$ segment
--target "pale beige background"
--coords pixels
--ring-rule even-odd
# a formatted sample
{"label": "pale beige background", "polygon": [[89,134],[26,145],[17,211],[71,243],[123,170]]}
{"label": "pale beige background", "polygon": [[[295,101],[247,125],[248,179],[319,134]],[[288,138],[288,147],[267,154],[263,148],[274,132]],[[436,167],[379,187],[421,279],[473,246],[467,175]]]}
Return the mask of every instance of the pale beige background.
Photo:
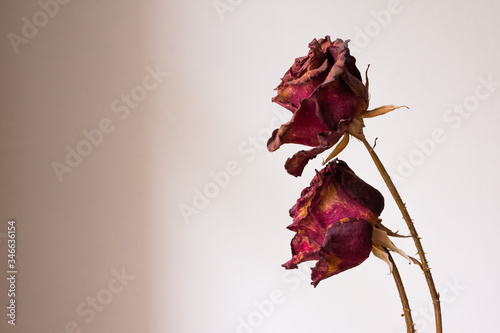
{"label": "pale beige background", "polygon": [[[358,267],[321,283],[315,290],[309,284],[308,270],[287,272],[279,266],[290,257],[289,242],[293,234],[284,227],[290,223],[287,211],[321,165],[321,157],[310,163],[302,178],[290,177],[282,168],[285,159],[300,147],[284,147],[270,155],[263,146],[272,129],[289,116],[270,102],[274,88],[295,58],[306,54],[309,40],[327,35],[350,40],[361,71],[370,63],[371,105],[404,104],[411,108],[367,122],[366,135],[377,142],[378,152],[393,174],[421,234],[442,298],[446,332],[496,332],[496,301],[499,297],[497,260],[499,227],[496,219],[499,180],[498,173],[500,51],[498,40],[500,5],[493,1],[309,1],[210,0],[202,1],[66,1],[44,0],[2,2],[0,9],[1,58],[0,119],[0,298],[1,332],[187,332],[241,332],[405,332],[398,295],[384,263],[371,257]],[[381,216],[389,227],[407,232],[394,204],[361,145],[354,140],[341,156],[359,175],[386,194],[386,209]],[[418,268],[398,258],[419,332],[432,332],[428,292]],[[17,220],[17,326],[7,325],[6,232],[8,219]],[[82,132],[94,130],[106,118],[112,129],[60,182],[51,164],[66,163],[67,146],[74,150],[87,139]],[[22,35],[24,22],[36,19],[43,25],[15,51],[8,34]],[[415,253],[410,240],[397,240],[398,245],[410,254]],[[92,297],[106,304],[91,311]],[[43,4],[52,4],[52,16],[43,14]],[[121,284],[114,276],[122,271],[129,277]],[[441,134],[439,142],[429,143],[435,130]],[[157,70],[156,81],[149,75]]]}

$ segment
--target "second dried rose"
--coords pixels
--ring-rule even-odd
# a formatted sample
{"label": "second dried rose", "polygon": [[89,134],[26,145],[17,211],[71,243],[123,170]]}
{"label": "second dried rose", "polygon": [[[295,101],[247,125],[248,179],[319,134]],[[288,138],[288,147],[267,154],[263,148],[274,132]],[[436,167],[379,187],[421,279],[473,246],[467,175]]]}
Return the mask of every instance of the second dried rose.
{"label": "second dried rose", "polygon": [[303,190],[300,197],[290,211],[293,223],[287,228],[297,233],[291,242],[292,258],[282,266],[288,269],[297,268],[298,264],[306,261],[317,260],[316,266],[312,270],[312,283],[315,287],[321,280],[354,267],[358,265],[368,258],[370,252],[387,262],[391,266],[384,248],[395,251],[408,258],[405,254],[390,241],[386,232],[381,227],[379,217],[384,207],[384,199],[380,192],[360,179],[343,161],[334,160],[316,174],[309,187]]}

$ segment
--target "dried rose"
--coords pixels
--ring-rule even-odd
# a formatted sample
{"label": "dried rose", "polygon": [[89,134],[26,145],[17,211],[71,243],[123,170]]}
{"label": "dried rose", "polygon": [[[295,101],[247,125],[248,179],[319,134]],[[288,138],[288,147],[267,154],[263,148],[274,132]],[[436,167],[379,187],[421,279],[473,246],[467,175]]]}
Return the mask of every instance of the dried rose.
{"label": "dried rose", "polygon": [[384,199],[380,192],[360,179],[343,161],[335,160],[315,175],[309,187],[303,190],[300,197],[290,211],[293,223],[287,228],[297,233],[291,243],[293,258],[282,266],[288,269],[297,268],[297,264],[311,260],[318,260],[312,271],[312,284],[315,286],[322,280],[358,265],[368,258],[371,251],[378,257],[389,263],[392,268],[384,247],[397,252],[408,258],[402,251],[395,247],[380,224],[379,216],[384,207]]}
{"label": "dried rose", "polygon": [[348,41],[337,39],[332,43],[328,35],[324,39],[314,40],[308,45],[310,49],[308,55],[297,59],[282,79],[280,85],[275,89],[279,92],[272,100],[294,113],[290,121],[274,131],[267,144],[269,151],[274,151],[287,142],[315,147],[308,151],[302,150],[287,160],[285,167],[288,172],[295,176],[300,176],[308,161],[334,145],[344,136],[342,141],[325,163],[339,153],[347,144],[349,138],[348,133],[359,138],[362,134],[363,117],[371,117],[389,112],[398,107],[388,106],[378,108],[372,111],[367,111],[369,103],[368,85],[363,84],[360,73],[355,64],[356,60],[349,54]]}

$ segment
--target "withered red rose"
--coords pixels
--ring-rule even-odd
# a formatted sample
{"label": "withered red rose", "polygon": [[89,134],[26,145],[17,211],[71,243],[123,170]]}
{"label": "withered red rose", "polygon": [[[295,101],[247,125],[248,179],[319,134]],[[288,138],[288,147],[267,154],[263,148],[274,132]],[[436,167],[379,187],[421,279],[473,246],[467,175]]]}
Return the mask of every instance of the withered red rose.
{"label": "withered red rose", "polygon": [[361,75],[355,64],[355,58],[350,55],[347,42],[339,39],[332,42],[327,35],[324,39],[314,40],[308,45],[310,49],[308,55],[297,59],[282,79],[280,85],[275,89],[279,92],[272,100],[293,112],[291,120],[274,131],[267,144],[269,152],[279,148],[284,143],[294,143],[314,147],[310,150],[302,150],[287,160],[285,167],[289,173],[295,176],[301,175],[304,168],[308,161],[338,142],[353,119],[368,107],[368,88],[362,83]]}
{"label": "withered red rose", "polygon": [[311,182],[310,186],[303,190],[300,197],[290,211],[293,222],[287,229],[297,232],[291,243],[293,258],[283,265],[287,269],[297,268],[298,263],[311,260],[317,260],[316,266],[312,270],[312,284],[315,286],[322,280],[356,266],[363,262],[369,255],[371,251],[378,257],[387,261],[386,254],[382,247],[389,248],[405,256],[403,252],[394,246],[384,231],[376,227],[379,222],[378,218],[384,207],[384,199],[380,192],[360,179],[344,162],[336,159],[328,164],[325,168],[318,172]]}

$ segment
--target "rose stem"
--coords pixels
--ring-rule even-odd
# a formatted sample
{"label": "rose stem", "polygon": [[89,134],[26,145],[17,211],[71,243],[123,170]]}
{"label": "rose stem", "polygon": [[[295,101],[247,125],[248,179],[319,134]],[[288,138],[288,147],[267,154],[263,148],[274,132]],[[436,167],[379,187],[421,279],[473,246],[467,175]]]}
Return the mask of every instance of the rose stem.
{"label": "rose stem", "polygon": [[404,314],[407,329],[407,333],[415,333],[415,330],[408,299],[406,293],[403,283],[395,262],[394,261],[392,256],[386,248],[384,249],[388,255],[389,259],[393,266],[392,270],[392,274],[394,278],[399,294],[402,303]]}
{"label": "rose stem", "polygon": [[422,266],[422,269],[428,285],[432,299],[434,308],[436,325],[436,333],[442,333],[442,321],[439,295],[436,289],[432,276],[421,242],[411,218],[398,192],[386,170],[374,150],[367,141],[363,137],[362,141],[370,155],[391,193],[399,208],[407,225],[413,239],[419,255]]}

